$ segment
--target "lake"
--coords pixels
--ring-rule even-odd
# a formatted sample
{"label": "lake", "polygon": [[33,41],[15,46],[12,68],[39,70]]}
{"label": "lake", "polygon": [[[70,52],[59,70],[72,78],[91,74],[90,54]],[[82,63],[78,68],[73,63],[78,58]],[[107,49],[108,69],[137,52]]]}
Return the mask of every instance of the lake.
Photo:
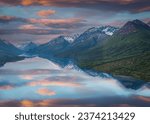
{"label": "lake", "polygon": [[142,106],[150,106],[150,88],[148,83],[137,89],[126,88],[120,81],[107,74],[103,73],[99,75],[91,75],[88,73],[71,64],[63,68],[57,64],[49,60],[38,57],[32,58],[27,58],[21,61],[7,63],[2,67],[0,69],[0,106],[84,106]]}

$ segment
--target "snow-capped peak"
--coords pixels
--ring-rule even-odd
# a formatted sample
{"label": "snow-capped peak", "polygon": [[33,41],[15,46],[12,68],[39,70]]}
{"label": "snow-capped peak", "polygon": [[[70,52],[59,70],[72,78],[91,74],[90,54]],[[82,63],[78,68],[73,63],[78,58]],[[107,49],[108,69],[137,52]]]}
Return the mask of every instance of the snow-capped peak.
{"label": "snow-capped peak", "polygon": [[71,43],[75,40],[74,39],[73,37],[65,36],[64,39],[70,43]]}
{"label": "snow-capped peak", "polygon": [[72,43],[76,40],[75,39],[79,37],[79,34],[76,34],[72,36],[64,36],[64,39],[70,43]]}
{"label": "snow-capped peak", "polygon": [[105,33],[107,35],[113,35],[113,33],[118,29],[116,27],[108,26],[102,26],[100,27],[93,27],[89,29],[86,31],[84,32],[87,34],[91,33],[89,34],[97,32],[101,33]]}
{"label": "snow-capped peak", "polygon": [[104,32],[106,34],[112,36],[110,35],[114,35],[112,34],[118,29],[110,26],[105,26],[107,27],[103,27],[105,28],[101,31]]}
{"label": "snow-capped peak", "polygon": [[108,35],[113,35],[113,32],[110,32],[108,27],[104,29],[103,32]]}

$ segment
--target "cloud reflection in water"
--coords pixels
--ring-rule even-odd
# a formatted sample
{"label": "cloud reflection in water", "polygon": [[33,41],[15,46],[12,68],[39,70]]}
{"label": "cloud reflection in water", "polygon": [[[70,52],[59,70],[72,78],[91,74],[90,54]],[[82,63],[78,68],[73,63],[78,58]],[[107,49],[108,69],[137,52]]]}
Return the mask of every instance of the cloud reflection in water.
{"label": "cloud reflection in water", "polygon": [[7,106],[66,106],[148,106],[149,102],[150,92],[149,87],[146,86],[136,91],[131,89],[126,89],[120,82],[115,79],[111,78],[105,78],[97,76],[95,77],[89,75],[81,70],[62,68],[55,64],[47,60],[41,58],[35,57],[37,58],[30,58],[19,62],[7,63],[4,67],[0,68],[0,106],[4,106],[4,104]]}

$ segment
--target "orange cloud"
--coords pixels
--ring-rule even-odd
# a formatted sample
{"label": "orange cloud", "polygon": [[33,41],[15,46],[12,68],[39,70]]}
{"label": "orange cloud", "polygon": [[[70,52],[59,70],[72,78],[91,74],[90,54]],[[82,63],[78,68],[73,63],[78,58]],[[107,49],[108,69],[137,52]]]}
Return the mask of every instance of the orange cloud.
{"label": "orange cloud", "polygon": [[139,1],[140,0],[97,0],[99,1],[95,0],[90,1],[84,0],[72,0],[74,1],[66,0],[17,0],[13,2],[10,1],[12,0],[1,0],[2,2],[3,3],[20,5],[27,6],[32,5],[36,5],[51,6],[55,6],[59,7],[70,6],[68,5],[73,6],[80,6],[77,4],[84,4],[82,3],[89,4],[93,4],[108,3],[113,3],[113,2],[122,4],[135,3]]}
{"label": "orange cloud", "polygon": [[45,25],[54,24],[65,24],[76,23],[84,21],[83,20],[79,18],[75,18],[65,19],[36,19],[30,18],[32,19],[27,20],[32,23],[37,23]]}
{"label": "orange cloud", "polygon": [[[35,101],[27,100],[23,100],[19,102],[20,105],[18,106],[27,107],[38,107],[36,106],[41,107],[55,106],[70,106],[68,105],[63,104],[61,105],[61,103],[64,103],[68,101],[68,102],[72,102],[76,99],[47,99],[45,100],[39,100]],[[69,105],[71,106],[78,106],[76,105]]]}
{"label": "orange cloud", "polygon": [[38,90],[37,93],[41,95],[51,96],[57,94],[53,91],[51,91],[45,88],[42,88]]}
{"label": "orange cloud", "polygon": [[42,10],[38,12],[37,13],[38,16],[46,17],[50,15],[52,15],[56,13],[56,11],[52,10]]}
{"label": "orange cloud", "polygon": [[72,28],[70,29],[75,28],[80,28],[86,26],[86,21],[80,18],[75,18],[61,19],[35,19],[31,18],[27,20],[29,21],[28,22],[32,24],[38,24],[46,26],[53,28],[57,28],[66,29],[70,28],[68,29]]}
{"label": "orange cloud", "polygon": [[69,82],[64,82],[50,81],[46,80],[42,80],[40,81],[34,82],[30,82],[26,85],[31,86],[39,86],[37,85],[44,86],[56,86],[69,87],[77,87],[81,86],[81,84]]}
{"label": "orange cloud", "polygon": [[31,24],[25,24],[27,25],[22,25],[18,28],[21,29],[39,29],[37,27]]}
{"label": "orange cloud", "polygon": [[[86,22],[87,21],[81,18],[74,18],[58,19],[44,19],[28,18],[20,18],[12,16],[0,16],[0,23],[18,22],[27,23],[26,25],[20,26],[20,29],[36,29],[40,27],[42,25],[53,28],[57,28],[64,29],[64,28],[68,30],[68,28],[79,28],[83,27],[87,25]],[[34,26],[34,24],[40,25],[38,27]]]}
{"label": "orange cloud", "polygon": [[56,99],[52,100],[49,99],[45,100],[41,100],[37,101],[25,100],[20,101],[20,106],[25,107],[34,107],[39,106],[40,107],[51,106],[55,106],[62,101],[63,101],[65,100],[60,100]]}
{"label": "orange cloud", "polygon": [[37,0],[22,0],[21,3],[21,4],[25,6],[32,5],[34,2],[35,1]]}
{"label": "orange cloud", "polygon": [[[19,106],[26,107],[49,107],[47,106],[54,107],[59,107],[57,106],[61,107],[59,106],[66,107],[70,107],[68,106],[73,107],[79,107],[83,106],[82,104],[78,103],[77,104],[78,99],[47,99],[45,100],[39,100],[35,101],[27,100],[20,101],[20,102]],[[87,104],[89,103],[83,105],[85,106],[92,107],[97,105],[95,104]]]}
{"label": "orange cloud", "polygon": [[34,105],[34,103],[32,101],[28,100],[24,100],[20,102],[21,106],[26,107],[33,107]]}
{"label": "orange cloud", "polygon": [[91,0],[93,1],[85,0],[53,0],[14,0],[16,1],[8,0],[0,0],[0,5],[2,6],[7,5],[11,5],[15,6],[19,5],[26,6],[44,6],[61,7],[68,7],[85,8],[89,8],[102,10],[109,11],[114,11],[118,12],[123,11],[128,11],[132,12],[136,9],[137,10],[147,6],[148,4],[149,6],[149,0],[117,0]]}
{"label": "orange cloud", "polygon": [[[142,106],[144,107],[149,106],[150,98],[148,97],[140,96],[136,96],[134,97],[124,98],[124,97],[120,99],[120,98],[113,99],[115,100],[111,102],[107,102],[113,100],[110,96],[110,99],[111,100],[102,101],[103,97],[101,100],[101,98],[97,101],[98,97],[97,99],[65,99],[52,99],[36,100],[30,100],[14,101],[5,101],[1,100],[0,103],[1,108],[2,106],[6,106],[5,107],[7,106],[12,107],[12,106],[17,107],[15,106],[30,107],[49,107],[47,106],[54,107],[61,107],[59,106],[66,107],[64,106],[68,107],[71,106],[69,107],[86,106],[112,106],[117,107],[115,106],[122,107],[127,107],[132,106],[132,107],[136,106],[138,107]],[[109,98],[109,97],[107,98],[108,100]]]}

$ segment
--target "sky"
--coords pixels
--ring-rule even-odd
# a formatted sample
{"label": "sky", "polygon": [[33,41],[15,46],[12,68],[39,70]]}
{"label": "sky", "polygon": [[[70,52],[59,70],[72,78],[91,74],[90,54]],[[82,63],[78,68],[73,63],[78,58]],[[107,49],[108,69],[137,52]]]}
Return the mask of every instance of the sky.
{"label": "sky", "polygon": [[0,38],[8,41],[16,45],[25,44],[29,42],[34,42],[38,44],[42,44],[48,42],[52,39],[57,37],[61,35],[70,36],[74,35],[79,34],[92,27],[96,27],[105,25],[109,25],[113,26],[120,27],[128,21],[136,19],[142,20],[146,23],[150,21],[150,0],[90,0],[33,0],[0,0]]}

